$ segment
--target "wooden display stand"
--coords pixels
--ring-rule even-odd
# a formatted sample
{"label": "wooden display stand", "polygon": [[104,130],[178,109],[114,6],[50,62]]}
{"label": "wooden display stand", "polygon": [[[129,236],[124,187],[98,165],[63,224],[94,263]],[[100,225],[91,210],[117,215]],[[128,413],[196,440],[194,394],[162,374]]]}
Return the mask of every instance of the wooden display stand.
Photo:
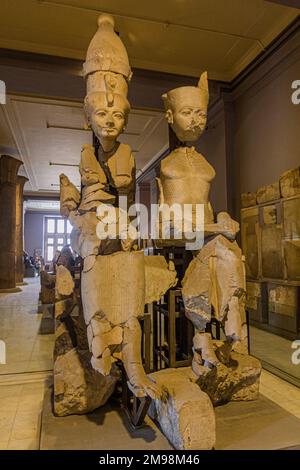
{"label": "wooden display stand", "polygon": [[170,290],[164,297],[163,301],[154,304],[153,313],[153,360],[154,370],[156,371],[165,367],[173,368],[174,367],[183,367],[191,365],[192,359],[192,342],[194,334],[194,329],[192,323],[185,317],[181,291],[180,288]]}

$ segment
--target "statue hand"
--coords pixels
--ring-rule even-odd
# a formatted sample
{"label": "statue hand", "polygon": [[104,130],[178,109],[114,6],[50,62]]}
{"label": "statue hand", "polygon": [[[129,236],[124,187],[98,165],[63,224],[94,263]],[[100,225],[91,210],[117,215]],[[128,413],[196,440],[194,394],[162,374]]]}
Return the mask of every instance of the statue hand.
{"label": "statue hand", "polygon": [[80,202],[80,197],[81,197],[80,193],[74,184],[70,182],[67,176],[61,173],[60,178],[60,211],[62,216],[69,217],[70,212],[76,210]]}
{"label": "statue hand", "polygon": [[230,238],[235,238],[236,235],[239,231],[239,223],[233,220],[227,212],[220,212],[217,217],[217,222],[219,226],[221,226],[229,237]]}

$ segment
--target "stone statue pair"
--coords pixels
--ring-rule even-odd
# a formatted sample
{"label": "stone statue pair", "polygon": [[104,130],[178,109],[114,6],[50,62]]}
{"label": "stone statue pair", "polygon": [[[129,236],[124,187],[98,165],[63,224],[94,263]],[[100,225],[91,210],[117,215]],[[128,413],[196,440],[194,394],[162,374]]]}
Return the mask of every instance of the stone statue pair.
{"label": "stone statue pair", "polygon": [[[130,109],[127,94],[131,73],[127,53],[120,39],[114,32],[114,21],[110,15],[100,15],[98,22],[98,30],[90,44],[84,68],[87,90],[84,106],[88,124],[92,129],[100,144],[98,151],[91,145],[86,145],[82,148],[80,167],[82,188],[80,193],[65,175],[61,175],[61,213],[68,217],[73,227],[71,238],[72,247],[83,259],[81,293],[92,366],[104,375],[109,375],[114,362],[120,359],[124,364],[131,386],[154,398],[162,397],[163,390],[147,376],[142,366],[141,353],[141,331],[138,319],[143,315],[145,302],[159,298],[168,287],[176,284],[176,274],[170,265],[162,265],[149,276],[149,262],[142,252],[137,250],[136,241],[129,237],[103,240],[98,239],[96,228],[101,217],[97,215],[98,206],[110,204],[115,206],[118,214],[118,201],[120,196],[128,196],[128,206],[134,201],[135,187],[135,161],[130,146],[118,142],[118,137],[125,129]],[[161,204],[192,204],[192,223],[195,230],[194,209],[200,203],[204,208],[204,246],[196,251],[183,281],[183,297],[187,316],[195,325],[193,370],[199,376],[229,360],[232,348],[246,354],[246,340],[244,304],[245,296],[245,277],[241,252],[235,240],[239,225],[225,212],[218,214],[216,223],[209,199],[210,184],[215,176],[214,168],[190,144],[196,142],[205,129],[209,96],[207,74],[203,73],[196,87],[181,87],[168,92],[163,97],[167,120],[182,144],[162,161],[159,183]],[[209,334],[205,330],[213,315],[223,324],[226,338],[222,348],[216,349]],[[167,222],[176,225],[177,220],[162,220],[161,227]],[[159,284],[158,279],[167,279],[163,287]]]}

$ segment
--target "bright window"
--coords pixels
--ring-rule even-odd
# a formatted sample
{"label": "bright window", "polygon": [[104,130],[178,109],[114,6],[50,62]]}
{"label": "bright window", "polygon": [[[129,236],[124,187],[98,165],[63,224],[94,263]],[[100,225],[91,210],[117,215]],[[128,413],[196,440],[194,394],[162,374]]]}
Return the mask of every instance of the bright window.
{"label": "bright window", "polygon": [[55,219],[47,219],[47,232],[50,233],[54,233],[55,231]]}
{"label": "bright window", "polygon": [[57,250],[61,251],[66,244],[70,244],[70,235],[72,227],[68,220],[60,217],[49,217],[45,217],[44,230],[44,252],[45,262],[48,263],[52,261],[54,257]]}

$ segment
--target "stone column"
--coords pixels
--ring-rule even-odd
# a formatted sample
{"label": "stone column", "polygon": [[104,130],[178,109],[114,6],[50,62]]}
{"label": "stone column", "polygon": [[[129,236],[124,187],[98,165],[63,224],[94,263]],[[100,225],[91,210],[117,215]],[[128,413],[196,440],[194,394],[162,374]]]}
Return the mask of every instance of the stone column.
{"label": "stone column", "polygon": [[28,179],[23,176],[17,176],[16,193],[16,281],[17,285],[26,285],[26,283],[23,283],[24,271],[23,250],[24,244],[23,221],[24,217],[23,204],[23,192],[24,186]]}
{"label": "stone column", "polygon": [[17,173],[22,162],[8,155],[2,155],[0,158],[0,292],[17,292],[21,289],[16,288],[16,193]]}

